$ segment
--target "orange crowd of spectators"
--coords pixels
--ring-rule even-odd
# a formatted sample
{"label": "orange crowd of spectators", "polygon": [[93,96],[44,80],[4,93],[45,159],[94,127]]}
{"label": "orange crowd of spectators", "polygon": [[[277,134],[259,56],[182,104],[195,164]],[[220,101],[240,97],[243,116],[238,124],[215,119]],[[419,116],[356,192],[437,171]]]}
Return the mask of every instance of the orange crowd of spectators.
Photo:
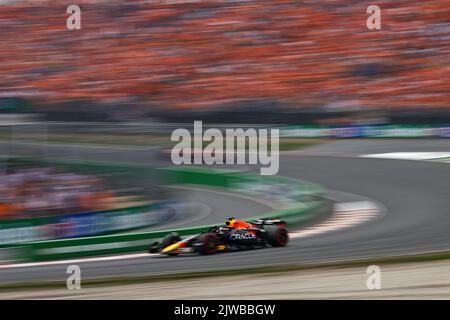
{"label": "orange crowd of spectators", "polygon": [[[341,0],[203,0],[65,1],[5,1],[0,6],[0,94],[8,96],[36,96],[54,101],[88,100],[120,103],[130,98],[168,108],[205,108],[251,100],[279,100],[298,108],[312,106],[350,103],[369,108],[450,108],[450,10],[448,1],[427,0],[371,1]],[[68,30],[66,26],[66,7],[75,3],[81,7],[81,30]],[[381,30],[370,30],[366,27],[367,7],[375,3],[381,7]]]}
{"label": "orange crowd of spectators", "polygon": [[76,213],[111,209],[115,193],[107,188],[106,182],[96,176],[78,174],[67,172],[58,171],[53,168],[47,167],[38,167],[34,168],[18,168],[0,173],[0,219],[14,219],[38,217],[68,213]]}

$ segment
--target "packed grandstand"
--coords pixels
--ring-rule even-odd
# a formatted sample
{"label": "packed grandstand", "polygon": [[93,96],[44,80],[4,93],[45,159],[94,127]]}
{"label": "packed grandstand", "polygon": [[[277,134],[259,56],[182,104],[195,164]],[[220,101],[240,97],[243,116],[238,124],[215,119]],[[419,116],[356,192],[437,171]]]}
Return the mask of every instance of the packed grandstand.
{"label": "packed grandstand", "polygon": [[42,217],[46,216],[106,210],[127,206],[116,190],[111,189],[110,182],[98,176],[77,173],[52,167],[27,167],[8,168],[5,172],[0,173],[0,219],[18,219]]}
{"label": "packed grandstand", "polygon": [[442,109],[450,106],[450,33],[448,1],[377,0],[382,12],[382,29],[373,31],[366,28],[368,3],[352,0],[317,1],[313,0],[155,1],[77,1],[82,13],[81,30],[67,30],[66,25],[68,1],[2,1],[0,12],[1,29],[0,70],[2,96],[31,97],[50,102],[83,100],[118,103],[132,99],[165,108],[190,109],[229,105],[244,100],[279,101],[293,107],[354,105],[385,109],[406,108]]}

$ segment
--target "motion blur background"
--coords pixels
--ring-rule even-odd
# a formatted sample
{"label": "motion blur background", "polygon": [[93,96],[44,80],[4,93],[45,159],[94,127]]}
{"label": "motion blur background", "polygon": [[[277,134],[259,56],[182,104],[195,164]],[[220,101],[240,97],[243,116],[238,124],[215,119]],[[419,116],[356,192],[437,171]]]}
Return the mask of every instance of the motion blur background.
{"label": "motion blur background", "polygon": [[[0,6],[0,144],[3,159],[0,177],[0,219],[7,220],[34,219],[32,225],[54,225],[39,237],[17,231],[22,224],[3,224],[0,244],[46,239],[95,235],[157,225],[172,218],[175,213],[166,204],[175,200],[164,188],[164,180],[151,170],[146,184],[137,181],[137,169],[129,163],[120,167],[85,164],[89,159],[134,162],[125,148],[102,154],[100,146],[145,147],[167,150],[170,145],[169,133],[175,128],[192,125],[192,120],[202,120],[208,125],[281,127],[283,136],[293,139],[281,141],[281,150],[288,150],[322,142],[304,138],[333,139],[343,137],[450,137],[450,18],[449,1],[419,1],[289,0],[235,0],[87,1],[2,0]],[[68,30],[66,8],[73,3],[81,7],[81,30]],[[366,25],[368,6],[373,4],[381,7],[381,30],[369,30]],[[152,158],[141,156],[139,162],[157,166],[168,152],[159,152]],[[115,223],[96,220],[97,212],[119,217]],[[128,223],[120,218],[131,209],[141,216]],[[90,146],[82,150],[70,146],[86,143]],[[55,158],[73,161],[69,163],[49,161]]]}
{"label": "motion blur background", "polygon": [[[160,275],[164,273],[215,271],[238,266],[253,268],[274,264],[287,265],[355,260],[448,250],[450,246],[448,199],[450,116],[450,2],[446,0],[322,0],[7,0],[0,0],[0,285],[53,281],[63,296],[81,297],[66,289],[66,259],[92,258],[91,262],[81,262],[84,289],[86,279]],[[283,281],[244,274],[238,281],[227,281],[213,293],[235,298],[254,298],[255,286],[264,298],[311,298],[311,292],[324,292],[313,297],[394,297],[428,297],[449,299],[450,285],[441,275],[449,273],[448,259],[435,269],[414,265],[406,272],[383,268],[383,288],[401,288],[399,295],[394,291],[367,291],[365,268],[353,268],[354,279],[332,270],[333,276],[294,278],[290,272]],[[179,169],[170,160],[170,133],[177,128],[192,128],[193,120],[202,120],[205,128],[280,128],[280,176],[264,178],[251,172],[252,168],[237,165],[227,172],[201,168]],[[229,215],[246,218],[267,216],[275,211],[307,230],[292,230],[289,247],[230,254],[230,260],[218,256],[165,259],[147,254],[148,246],[172,230],[181,230],[182,237],[223,221]],[[132,289],[107,290],[98,297],[141,298],[212,298],[211,284],[169,285],[162,289],[143,283],[149,292]],[[66,24],[70,4],[81,8],[81,30],[69,30]],[[381,9],[381,30],[368,30],[368,6],[377,4]],[[400,159],[429,160],[415,161],[375,159],[364,156],[387,153]],[[7,289],[1,297],[14,297]]]}

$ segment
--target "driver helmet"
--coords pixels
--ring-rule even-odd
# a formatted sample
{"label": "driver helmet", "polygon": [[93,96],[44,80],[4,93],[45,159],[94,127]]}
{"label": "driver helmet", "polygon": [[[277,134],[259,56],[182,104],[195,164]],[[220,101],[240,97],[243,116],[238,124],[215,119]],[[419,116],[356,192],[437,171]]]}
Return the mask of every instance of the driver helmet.
{"label": "driver helmet", "polygon": [[236,223],[236,221],[234,217],[229,217],[231,218],[227,218],[226,222],[225,220],[225,225],[229,228],[234,228]]}

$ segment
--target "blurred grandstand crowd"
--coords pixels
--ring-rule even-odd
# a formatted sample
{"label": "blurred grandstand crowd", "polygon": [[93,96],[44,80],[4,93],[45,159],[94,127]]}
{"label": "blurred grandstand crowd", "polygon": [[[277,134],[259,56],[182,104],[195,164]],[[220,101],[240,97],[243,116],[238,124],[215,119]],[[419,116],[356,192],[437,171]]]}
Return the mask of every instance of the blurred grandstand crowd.
{"label": "blurred grandstand crowd", "polygon": [[[133,101],[169,109],[193,109],[229,106],[242,101],[275,101],[293,108],[314,107],[330,108],[357,107],[380,109],[413,108],[440,110],[450,107],[450,17],[449,2],[445,0],[358,1],[354,0],[284,0],[144,1],[86,1],[49,1],[36,0],[32,1],[2,1],[0,8],[0,61],[1,96],[26,96],[51,102],[66,101],[89,101],[119,104]],[[81,9],[81,30],[67,30],[66,25],[66,7],[77,3]],[[367,6],[372,4],[380,5],[382,11],[381,30],[367,30]]]}
{"label": "blurred grandstand crowd", "polygon": [[88,175],[77,174],[69,172],[59,171],[50,167],[22,168],[14,168],[0,174],[0,219],[13,219],[30,218],[64,214],[65,213],[77,213],[104,210],[113,208],[114,192],[108,189],[106,182],[97,177]]}

